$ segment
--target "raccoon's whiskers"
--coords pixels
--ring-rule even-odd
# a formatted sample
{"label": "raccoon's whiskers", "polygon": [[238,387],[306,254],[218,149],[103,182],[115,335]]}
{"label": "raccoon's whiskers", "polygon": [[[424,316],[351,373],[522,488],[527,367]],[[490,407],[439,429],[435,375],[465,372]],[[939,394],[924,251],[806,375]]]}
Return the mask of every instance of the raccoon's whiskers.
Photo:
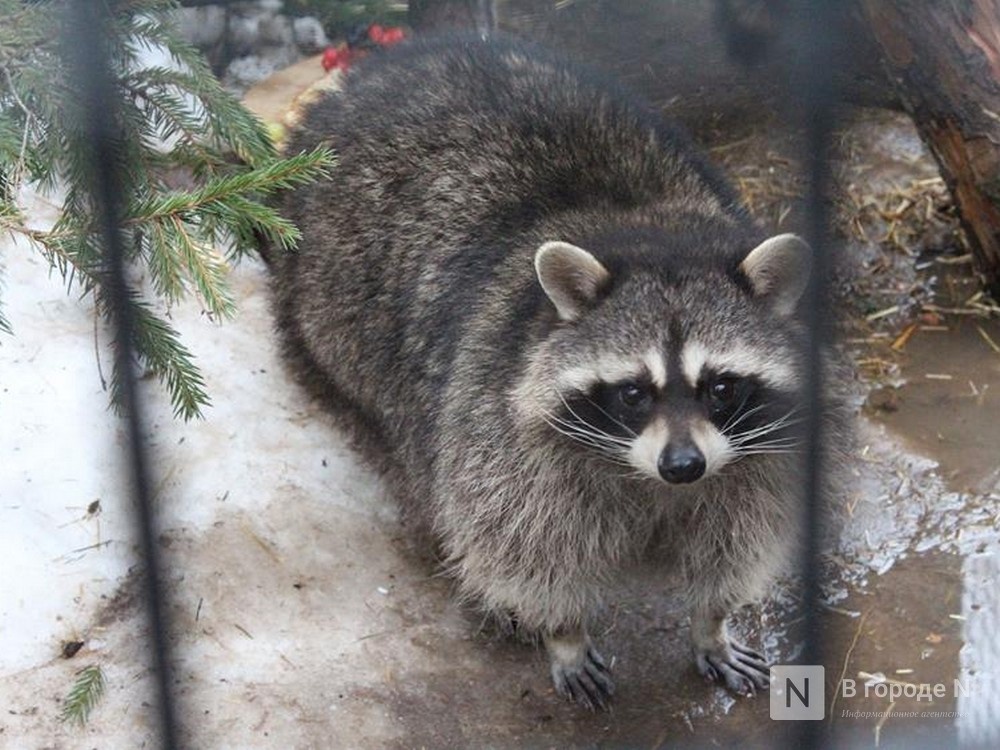
{"label": "raccoon's whiskers", "polygon": [[777,439],[770,441],[765,441],[747,446],[744,450],[763,449],[796,448],[800,446],[800,441],[793,439]]}
{"label": "raccoon's whiskers", "polygon": [[730,437],[731,444],[736,446],[760,443],[760,439],[779,431],[783,429],[800,423],[803,420],[794,420],[794,421],[778,424],[771,425],[766,429],[738,434]]}
{"label": "raccoon's whiskers", "polygon": [[750,416],[755,413],[765,408],[766,404],[761,404],[744,412],[738,412],[731,417],[722,427],[720,431],[726,433],[734,428]]}
{"label": "raccoon's whiskers", "polygon": [[[594,434],[598,434],[610,441],[614,441],[624,446],[630,446],[632,441],[616,437],[605,432],[596,430],[593,426],[586,422],[570,405],[562,394],[558,394],[562,403],[570,414],[574,417],[582,424],[587,426]],[[633,437],[636,434],[632,433]],[[597,408],[600,409],[599,405]],[[603,409],[601,409],[602,413]]]}
{"label": "raccoon's whiskers", "polygon": [[543,416],[547,422],[561,433],[571,437],[578,437],[587,438],[605,445],[612,446],[629,447],[629,443],[606,433],[594,430],[591,426],[584,422],[571,422],[549,412],[544,412]]}
{"label": "raccoon's whiskers", "polygon": [[633,438],[638,437],[637,433],[625,424],[613,416],[605,410],[598,404],[588,397],[586,400],[608,418],[628,432]]}
{"label": "raccoon's whiskers", "polygon": [[629,442],[614,437],[592,429],[587,429],[588,425],[569,422],[549,412],[543,412],[542,416],[546,423],[558,432],[577,442],[599,450],[604,454],[623,455],[629,446]]}
{"label": "raccoon's whiskers", "polygon": [[755,450],[749,450],[744,452],[740,452],[734,455],[734,458],[730,461],[730,465],[735,463],[744,458],[756,455],[774,455],[797,454],[801,453],[800,449],[795,448],[793,449],[777,449]]}
{"label": "raccoon's whiskers", "polygon": [[597,449],[604,450],[609,447],[595,439],[588,437],[587,433],[574,429],[568,429],[560,425],[553,419],[549,417],[545,417],[546,423],[559,433],[575,441],[587,446]]}
{"label": "raccoon's whiskers", "polygon": [[731,444],[735,447],[741,446],[751,441],[755,441],[764,436],[786,427],[801,423],[802,419],[792,419],[793,415],[799,410],[794,408],[783,416],[756,428],[733,434],[729,436]]}
{"label": "raccoon's whiskers", "polygon": [[[559,394],[560,399],[567,410],[577,420],[579,424],[585,431],[611,443],[615,443],[625,448],[631,447],[632,441],[627,439],[621,438],[599,430],[585,420],[575,411],[561,394]],[[578,423],[566,423],[575,426]]]}
{"label": "raccoon's whiskers", "polygon": [[734,452],[738,454],[744,454],[750,451],[763,451],[785,449],[796,449],[800,448],[800,442],[796,440],[777,440],[773,441],[766,441],[762,443],[755,443],[744,448],[737,447]]}
{"label": "raccoon's whiskers", "polygon": [[770,440],[752,443],[746,446],[732,445],[733,457],[731,463],[735,463],[742,459],[751,456],[760,455],[795,454],[801,453],[801,441],[794,437],[781,437]]}

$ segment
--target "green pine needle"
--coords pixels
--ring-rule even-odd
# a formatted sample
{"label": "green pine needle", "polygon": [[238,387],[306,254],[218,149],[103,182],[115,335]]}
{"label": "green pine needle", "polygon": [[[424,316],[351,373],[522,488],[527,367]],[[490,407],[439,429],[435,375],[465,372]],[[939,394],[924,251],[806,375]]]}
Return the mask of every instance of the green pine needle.
{"label": "green pine needle", "polygon": [[[5,316],[1,305],[0,307],[0,333],[8,335],[12,335],[12,328],[8,320]],[[0,288],[2,288],[3,276],[3,267],[0,265]],[[0,227],[2,227],[2,220],[0,220]],[[0,340],[0,344],[2,344],[2,340]]]}
{"label": "green pine needle", "polygon": [[90,665],[78,671],[76,681],[65,699],[59,719],[64,722],[73,722],[81,726],[86,723],[92,711],[104,693],[106,685],[102,669],[97,665]]}
{"label": "green pine needle", "polygon": [[[312,181],[326,174],[333,161],[331,151],[321,147],[312,152],[272,161],[250,170],[215,179],[195,191],[166,193],[146,200],[137,205],[131,218],[131,222],[143,222],[163,219],[175,215],[185,215],[198,210],[224,210],[228,199],[256,194],[263,195]],[[252,204],[243,203],[243,209],[252,208]]]}
{"label": "green pine needle", "polygon": [[[178,332],[156,313],[149,303],[133,292],[128,300],[133,326],[132,345],[140,363],[165,386],[170,396],[175,416],[188,420],[201,416],[201,408],[210,405],[203,376],[195,364],[193,354],[180,340]],[[122,393],[122,375],[116,362],[112,374],[110,386],[113,407],[120,408],[123,402]],[[102,295],[98,299],[106,316],[110,312]]]}
{"label": "green pine needle", "polygon": [[[214,321],[232,318],[236,309],[229,283],[231,263],[256,250],[261,238],[280,249],[292,249],[301,237],[297,229],[264,200],[276,191],[322,178],[333,165],[333,156],[326,148],[285,158],[278,155],[263,123],[222,87],[199,52],[181,40],[175,27],[175,0],[103,0],[112,13],[107,29],[109,63],[120,97],[117,109],[119,168],[129,181],[122,191],[121,228],[133,277],[148,277],[152,289],[144,296],[134,289],[129,299],[134,321],[134,355],[167,389],[177,417],[196,418],[210,401],[194,357],[165,319],[169,306],[194,297]],[[0,130],[0,230],[25,236],[59,274],[69,290],[92,294],[103,317],[110,319],[102,241],[89,189],[93,167],[89,139],[84,127],[82,95],[59,50],[66,3],[59,0],[0,0]],[[64,187],[63,214],[51,231],[29,229],[18,200],[20,186],[30,183],[43,191]],[[142,60],[143,49],[165,50],[173,61],[168,65],[146,65]],[[171,189],[171,175],[184,174],[192,187],[184,190]],[[113,374],[111,386],[112,403],[120,403],[120,373]],[[0,331],[10,333],[10,326],[0,310]]]}

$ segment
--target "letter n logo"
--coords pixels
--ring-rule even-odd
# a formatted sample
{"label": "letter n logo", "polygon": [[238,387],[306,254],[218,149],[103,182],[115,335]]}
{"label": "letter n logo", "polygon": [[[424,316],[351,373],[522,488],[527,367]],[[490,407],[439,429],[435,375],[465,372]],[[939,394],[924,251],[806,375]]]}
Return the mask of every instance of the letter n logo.
{"label": "letter n logo", "polygon": [[825,712],[825,671],[823,666],[817,665],[806,666],[796,665],[776,665],[771,668],[770,707],[770,718],[776,720],[823,720]]}

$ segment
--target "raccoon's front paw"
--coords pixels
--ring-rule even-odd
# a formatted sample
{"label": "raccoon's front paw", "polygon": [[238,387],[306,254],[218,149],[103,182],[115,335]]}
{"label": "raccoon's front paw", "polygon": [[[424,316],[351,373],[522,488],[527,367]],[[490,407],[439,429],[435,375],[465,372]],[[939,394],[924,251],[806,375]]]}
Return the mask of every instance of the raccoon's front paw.
{"label": "raccoon's front paw", "polygon": [[553,661],[551,667],[552,678],[557,692],[591,710],[608,710],[609,701],[614,692],[614,684],[610,677],[610,672],[601,655],[589,646],[582,660],[576,664],[566,664]]}
{"label": "raccoon's front paw", "polygon": [[699,672],[709,680],[724,683],[732,692],[751,697],[758,690],[766,690],[770,683],[769,665],[763,655],[746,647],[728,638],[724,645],[710,649],[700,649],[695,652],[696,664]]}
{"label": "raccoon's front paw", "polygon": [[551,662],[551,673],[556,692],[592,710],[599,708],[606,710],[614,690],[609,669],[600,655],[593,647],[583,632],[572,632],[554,636],[546,636],[545,641]]}

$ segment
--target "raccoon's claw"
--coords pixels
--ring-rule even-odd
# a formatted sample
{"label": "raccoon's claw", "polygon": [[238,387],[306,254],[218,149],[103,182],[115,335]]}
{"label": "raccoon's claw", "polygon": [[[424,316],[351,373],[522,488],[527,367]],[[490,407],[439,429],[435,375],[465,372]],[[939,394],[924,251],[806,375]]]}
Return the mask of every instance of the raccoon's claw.
{"label": "raccoon's claw", "polygon": [[592,647],[588,647],[579,664],[552,663],[552,676],[555,687],[558,693],[593,711],[597,709],[607,710],[610,698],[614,692],[614,685],[609,670],[601,656]]}
{"label": "raccoon's claw", "polygon": [[710,650],[701,650],[696,652],[696,662],[699,672],[711,681],[723,682],[729,690],[741,695],[754,696],[757,690],[766,690],[770,683],[769,665],[762,655],[730,639],[724,647]]}

